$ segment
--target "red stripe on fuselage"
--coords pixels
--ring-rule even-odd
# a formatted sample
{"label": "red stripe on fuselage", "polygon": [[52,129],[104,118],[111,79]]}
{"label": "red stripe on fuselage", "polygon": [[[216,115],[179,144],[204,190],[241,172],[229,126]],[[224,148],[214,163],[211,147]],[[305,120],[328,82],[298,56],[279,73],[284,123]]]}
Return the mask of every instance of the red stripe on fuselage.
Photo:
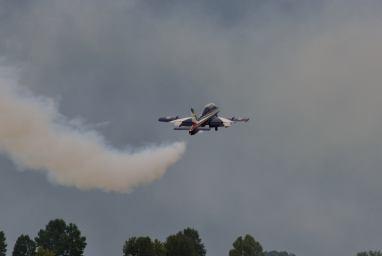
{"label": "red stripe on fuselage", "polygon": [[204,124],[211,118],[216,115],[219,111],[220,110],[216,109],[212,111],[203,116],[198,120],[200,121],[196,121],[196,123],[193,122],[193,124],[190,129],[189,131],[191,132],[197,129]]}

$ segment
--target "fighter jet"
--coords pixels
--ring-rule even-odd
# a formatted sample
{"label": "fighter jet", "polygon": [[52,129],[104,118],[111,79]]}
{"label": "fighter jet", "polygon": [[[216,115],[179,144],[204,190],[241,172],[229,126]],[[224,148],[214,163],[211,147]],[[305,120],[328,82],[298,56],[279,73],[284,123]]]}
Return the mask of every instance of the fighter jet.
{"label": "fighter jet", "polygon": [[188,130],[190,135],[194,135],[201,131],[208,131],[214,128],[216,132],[220,126],[226,128],[237,122],[248,122],[250,118],[238,118],[234,117],[230,118],[218,117],[219,109],[214,103],[210,103],[205,106],[203,112],[199,118],[192,107],[191,112],[192,116],[190,117],[179,118],[179,116],[174,116],[160,117],[157,121],[164,122],[170,122],[175,126],[173,130]]}

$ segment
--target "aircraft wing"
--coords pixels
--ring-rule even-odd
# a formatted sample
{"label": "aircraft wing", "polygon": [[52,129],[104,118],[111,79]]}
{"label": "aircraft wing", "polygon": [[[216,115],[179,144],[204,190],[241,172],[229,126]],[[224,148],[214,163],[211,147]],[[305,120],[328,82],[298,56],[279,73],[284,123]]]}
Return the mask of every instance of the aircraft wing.
{"label": "aircraft wing", "polygon": [[184,117],[186,118],[182,118],[176,119],[170,122],[176,127],[183,127],[192,126],[193,122],[192,121],[192,117]]}
{"label": "aircraft wing", "polygon": [[175,127],[192,126],[193,122],[192,121],[192,117],[189,117],[179,118],[179,116],[168,116],[164,117],[161,117],[157,120],[160,122],[168,122],[172,123]]}
{"label": "aircraft wing", "polygon": [[220,120],[222,125],[220,126],[226,127],[230,127],[234,122],[232,120],[222,117],[218,117]]}
{"label": "aircraft wing", "polygon": [[230,118],[218,117],[218,120],[220,121],[215,121],[213,122],[217,122],[218,126],[229,127],[233,125],[234,123],[239,122],[248,122],[249,120],[249,118],[238,118],[234,117]]}
{"label": "aircraft wing", "polygon": [[161,117],[157,120],[160,122],[169,122],[173,121],[177,119],[179,119],[179,117],[177,116],[168,116],[164,117]]}
{"label": "aircraft wing", "polygon": [[236,117],[232,117],[230,120],[234,122],[248,122],[249,120],[249,118],[245,118],[241,117],[237,118]]}

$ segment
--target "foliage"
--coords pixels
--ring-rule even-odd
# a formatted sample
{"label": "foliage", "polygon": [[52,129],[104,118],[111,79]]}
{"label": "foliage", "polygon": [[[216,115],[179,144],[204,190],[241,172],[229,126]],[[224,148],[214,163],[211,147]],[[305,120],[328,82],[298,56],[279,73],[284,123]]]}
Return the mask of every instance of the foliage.
{"label": "foliage", "polygon": [[[37,236],[34,241],[27,235],[22,235],[18,237],[13,250],[12,256],[83,256],[84,250],[86,246],[86,239],[81,233],[75,224],[66,224],[64,220],[60,219],[56,219],[49,222],[45,228],[39,231]],[[206,250],[197,231],[187,227],[186,229],[168,237],[164,243],[156,239],[154,241],[149,237],[132,237],[123,244],[123,256],[206,256]],[[261,244],[247,233],[244,237],[240,236],[233,242],[233,247],[229,252],[229,256],[294,256],[296,255],[285,251],[270,251],[264,252]],[[0,231],[0,256],[6,256],[6,238],[4,232]],[[367,251],[357,253],[356,256],[382,256],[382,251]]]}
{"label": "foliage", "polygon": [[268,251],[270,252],[266,252],[265,251],[264,256],[295,256],[294,254],[283,251],[282,252],[276,251]]}
{"label": "foliage", "polygon": [[45,249],[41,247],[39,247],[36,253],[36,256],[56,256],[53,252],[47,249]]}
{"label": "foliage", "polygon": [[253,237],[247,234],[244,238],[241,236],[236,239],[233,244],[233,248],[229,252],[229,256],[264,256],[263,248],[262,247],[260,243],[256,241]]}
{"label": "foliage", "polygon": [[185,256],[197,256],[197,251],[190,238],[187,237],[183,234],[179,232],[178,234],[169,236],[166,241],[165,245],[166,245],[167,256],[176,256],[180,255]]}
{"label": "foliage", "polygon": [[133,237],[126,241],[123,250],[124,255],[127,256],[154,256],[155,254],[154,249],[154,245],[153,243],[149,237]]}
{"label": "foliage", "polygon": [[123,249],[123,255],[126,256],[166,256],[166,253],[164,245],[158,240],[156,240],[152,241],[150,237],[131,237],[130,239],[125,242]]}
{"label": "foliage", "polygon": [[156,239],[154,241],[154,248],[156,255],[157,256],[166,256],[167,252],[166,251],[165,245],[160,241]]}
{"label": "foliage", "polygon": [[382,256],[382,252],[380,251],[369,251],[367,252],[363,252],[357,253],[357,256]]}
{"label": "foliage", "polygon": [[12,256],[35,256],[36,246],[34,241],[27,235],[22,235],[20,236],[19,236],[15,244],[13,251]]}
{"label": "foliage", "polygon": [[6,247],[7,247],[5,234],[4,233],[3,231],[0,231],[0,256],[5,256],[6,254]]}
{"label": "foliage", "polygon": [[192,241],[194,245],[198,256],[205,256],[206,254],[206,250],[198,233],[196,230],[190,228],[186,228],[183,232],[185,236],[190,238]]}
{"label": "foliage", "polygon": [[64,220],[60,219],[56,219],[49,222],[45,229],[39,231],[38,235],[35,240],[38,247],[41,247],[50,251],[54,253],[55,256],[82,256],[86,245],[86,238],[82,236],[76,225],[71,223],[67,225]]}
{"label": "foliage", "polygon": [[176,256],[180,255],[185,256],[206,256],[206,251],[197,231],[190,228],[188,228],[176,234],[168,237],[165,244],[167,252],[167,256]]}

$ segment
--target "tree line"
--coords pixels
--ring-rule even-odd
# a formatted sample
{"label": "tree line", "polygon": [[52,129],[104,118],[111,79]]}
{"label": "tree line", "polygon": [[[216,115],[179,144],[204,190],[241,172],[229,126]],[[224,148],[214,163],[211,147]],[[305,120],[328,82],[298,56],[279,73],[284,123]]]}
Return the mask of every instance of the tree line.
{"label": "tree line", "polygon": [[[72,223],[67,224],[63,219],[56,219],[49,222],[44,229],[40,230],[34,240],[25,234],[20,235],[14,245],[13,249],[12,256],[83,256],[86,245],[87,245],[85,236],[82,236],[80,231],[76,225]],[[177,233],[169,236],[163,242],[157,239],[153,239],[148,236],[131,237],[123,243],[122,256],[206,256],[207,251],[197,230],[191,228],[187,228]],[[283,251],[264,251],[262,245],[252,236],[248,234],[244,236],[240,236],[233,242],[232,247],[227,254],[230,256],[295,256],[294,254]],[[6,256],[7,248],[6,238],[4,232],[0,230],[0,256]],[[357,253],[356,256],[382,256],[382,251],[367,251]]]}

